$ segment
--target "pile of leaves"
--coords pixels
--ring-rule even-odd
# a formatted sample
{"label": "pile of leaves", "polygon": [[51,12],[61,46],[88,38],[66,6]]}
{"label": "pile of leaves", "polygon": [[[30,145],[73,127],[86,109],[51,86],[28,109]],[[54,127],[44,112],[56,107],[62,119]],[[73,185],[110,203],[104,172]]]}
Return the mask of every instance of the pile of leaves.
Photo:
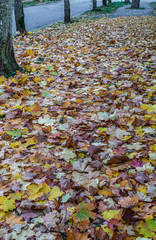
{"label": "pile of leaves", "polygon": [[3,76],[0,77],[0,240],[7,240],[101,240],[133,240],[155,240],[156,222],[155,217],[156,207],[155,196],[156,198],[155,173],[156,147],[155,138],[156,128],[155,124],[156,116],[155,94],[156,88],[154,65],[154,33],[155,26],[153,17],[122,17],[114,19],[87,20],[69,25],[60,24],[23,36],[19,36],[14,39],[17,60],[28,72],[24,74],[19,72],[13,77],[7,79]]}

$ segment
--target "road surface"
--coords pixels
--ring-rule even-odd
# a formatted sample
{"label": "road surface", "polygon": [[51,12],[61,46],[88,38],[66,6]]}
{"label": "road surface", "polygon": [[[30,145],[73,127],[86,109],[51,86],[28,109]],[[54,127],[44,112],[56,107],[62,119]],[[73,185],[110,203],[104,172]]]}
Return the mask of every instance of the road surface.
{"label": "road surface", "polygon": [[[64,1],[62,0],[63,1],[52,3],[44,4],[40,4],[35,6],[27,7],[24,8],[25,18],[25,22],[27,31],[32,31],[52,24],[56,22],[61,21],[64,19]],[[70,0],[71,10],[71,17],[74,17],[79,15],[85,11],[90,10],[92,7],[91,0]],[[15,20],[14,13],[13,14],[13,34],[17,33],[16,32]],[[98,6],[102,5],[102,0],[97,0],[97,2]]]}

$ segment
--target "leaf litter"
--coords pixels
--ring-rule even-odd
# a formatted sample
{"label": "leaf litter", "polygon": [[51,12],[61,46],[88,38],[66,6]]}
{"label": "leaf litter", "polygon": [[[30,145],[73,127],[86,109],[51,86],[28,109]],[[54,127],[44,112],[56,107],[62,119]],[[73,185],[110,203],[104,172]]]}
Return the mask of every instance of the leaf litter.
{"label": "leaf litter", "polygon": [[31,33],[26,36],[16,36],[14,41],[16,56],[21,65],[30,72],[24,74],[19,72],[13,77],[7,78],[0,76],[0,226],[0,239],[21,240],[39,240],[50,239],[85,240],[122,239],[126,240],[137,239],[155,239],[156,224],[155,215],[155,168],[156,150],[155,135],[156,131],[155,122],[155,114],[156,108],[155,99],[156,83],[155,76],[154,33],[155,25],[153,17],[123,17],[112,19],[87,20],[67,25],[59,24]]}

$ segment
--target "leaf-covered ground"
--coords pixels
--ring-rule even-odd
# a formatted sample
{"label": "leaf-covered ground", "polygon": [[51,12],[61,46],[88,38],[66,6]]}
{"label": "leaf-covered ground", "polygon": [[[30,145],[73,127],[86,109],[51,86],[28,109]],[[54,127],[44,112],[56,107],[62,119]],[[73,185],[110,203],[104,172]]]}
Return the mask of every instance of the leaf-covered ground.
{"label": "leaf-covered ground", "polygon": [[156,207],[155,165],[156,155],[155,132],[156,109],[155,100],[156,84],[154,66],[154,41],[155,17],[122,17],[114,19],[101,19],[97,21],[88,20],[68,25],[60,24],[23,36],[15,37],[16,56],[21,65],[31,72],[26,74],[19,73],[14,77],[7,79],[0,77],[0,240],[10,240],[135,240],[154,240],[156,227],[155,215]]}

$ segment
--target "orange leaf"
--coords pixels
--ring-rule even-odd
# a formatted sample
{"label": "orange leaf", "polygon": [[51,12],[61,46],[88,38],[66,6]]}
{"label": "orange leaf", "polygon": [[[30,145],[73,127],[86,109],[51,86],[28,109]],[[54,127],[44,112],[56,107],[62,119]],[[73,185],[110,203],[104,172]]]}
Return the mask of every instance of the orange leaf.
{"label": "orange leaf", "polygon": [[24,225],[24,222],[23,222],[21,217],[16,217],[14,213],[13,215],[12,215],[8,217],[6,217],[6,223],[11,227],[16,224],[19,224]]}
{"label": "orange leaf", "polygon": [[71,103],[68,99],[67,101],[63,103],[61,107],[64,108],[68,108],[70,105]]}

